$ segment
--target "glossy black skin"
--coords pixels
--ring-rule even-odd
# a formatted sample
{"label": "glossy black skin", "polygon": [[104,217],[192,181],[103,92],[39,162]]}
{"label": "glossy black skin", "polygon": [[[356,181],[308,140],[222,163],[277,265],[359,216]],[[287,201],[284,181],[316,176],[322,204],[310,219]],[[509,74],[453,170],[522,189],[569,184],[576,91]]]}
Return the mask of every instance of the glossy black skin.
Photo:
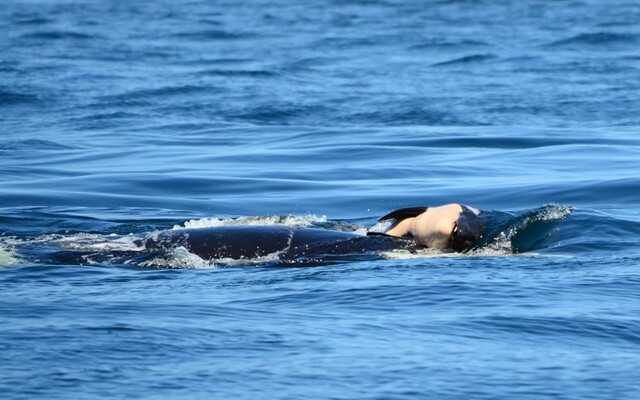
{"label": "glossy black skin", "polygon": [[150,236],[141,242],[148,250],[169,250],[182,246],[192,253],[206,260],[235,259],[253,259],[269,255],[276,255],[279,260],[292,260],[333,255],[346,255],[405,249],[413,252],[419,248],[414,241],[385,235],[376,235],[364,236],[352,233],[311,228],[298,228],[283,226],[229,226],[166,231],[154,236]]}
{"label": "glossy black skin", "polygon": [[460,215],[456,223],[456,228],[452,235],[449,247],[453,250],[460,252],[468,250],[476,245],[480,241],[485,230],[485,221],[477,215],[466,206],[462,206],[463,211]]}

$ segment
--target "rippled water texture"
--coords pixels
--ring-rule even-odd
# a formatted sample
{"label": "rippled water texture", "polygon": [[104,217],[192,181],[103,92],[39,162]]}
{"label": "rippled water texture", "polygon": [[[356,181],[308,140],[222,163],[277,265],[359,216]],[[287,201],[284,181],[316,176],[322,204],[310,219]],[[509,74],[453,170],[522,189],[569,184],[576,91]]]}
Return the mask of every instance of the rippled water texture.
{"label": "rippled water texture", "polygon": [[[640,250],[640,6],[637,1],[291,1],[8,1],[0,9],[0,316],[0,390],[3,398],[316,398],[320,399],[513,398],[637,399],[640,395]],[[181,247],[159,257],[147,257],[139,239],[168,230],[243,224],[318,228],[360,233],[381,228],[377,218],[397,208],[460,202],[482,209],[489,224],[482,244],[469,253],[392,251],[282,266],[269,257],[244,260],[203,260]]]}

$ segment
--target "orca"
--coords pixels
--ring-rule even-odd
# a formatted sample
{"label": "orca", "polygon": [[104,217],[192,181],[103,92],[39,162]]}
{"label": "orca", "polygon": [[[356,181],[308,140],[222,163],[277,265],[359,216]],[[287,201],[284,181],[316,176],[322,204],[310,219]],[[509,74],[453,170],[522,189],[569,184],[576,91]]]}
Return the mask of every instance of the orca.
{"label": "orca", "polygon": [[413,240],[385,235],[367,236],[353,233],[307,227],[238,225],[216,227],[173,230],[150,236],[140,242],[148,250],[166,250],[183,247],[191,253],[205,260],[231,260],[252,259],[270,256],[282,261],[321,257],[331,255],[342,255],[368,253],[404,249],[414,252],[418,247]]}
{"label": "orca", "polygon": [[423,248],[431,248],[461,252],[471,249],[482,236],[484,225],[480,218],[480,211],[470,207],[458,204],[448,204],[436,207],[412,207],[395,210],[381,217],[378,221],[392,221],[391,226],[384,232],[368,232],[366,236],[353,233],[316,228],[294,227],[283,225],[259,226],[245,225],[182,229],[175,229],[148,236],[139,243],[149,250],[166,250],[183,247],[204,260],[239,259],[254,259],[267,256],[271,256],[283,261],[328,256],[381,252],[401,249],[413,252]]}
{"label": "orca", "polygon": [[449,249],[460,252],[470,249],[482,238],[485,225],[480,217],[480,211],[471,207],[455,203],[436,207],[413,207],[396,210],[380,218],[379,221],[392,220],[393,224],[384,234],[396,237],[413,238],[417,244],[428,248]]}

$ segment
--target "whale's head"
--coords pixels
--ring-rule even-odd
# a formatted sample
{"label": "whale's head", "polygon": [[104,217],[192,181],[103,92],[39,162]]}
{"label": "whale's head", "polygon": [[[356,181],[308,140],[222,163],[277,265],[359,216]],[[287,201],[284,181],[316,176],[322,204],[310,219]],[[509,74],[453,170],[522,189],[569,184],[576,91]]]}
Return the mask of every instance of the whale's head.
{"label": "whale's head", "polygon": [[417,244],[430,248],[443,249],[450,249],[460,252],[468,250],[476,245],[482,236],[484,225],[480,218],[480,212],[476,209],[458,204],[448,204],[443,206],[433,207],[419,207],[397,210],[385,216],[380,220],[395,219],[394,223],[386,233],[391,236],[410,237],[414,239]]}
{"label": "whale's head", "polygon": [[447,247],[459,252],[468,250],[474,247],[482,237],[484,229],[484,224],[479,216],[480,213],[476,210],[462,205],[462,211],[457,218],[452,229],[449,239],[449,243]]}

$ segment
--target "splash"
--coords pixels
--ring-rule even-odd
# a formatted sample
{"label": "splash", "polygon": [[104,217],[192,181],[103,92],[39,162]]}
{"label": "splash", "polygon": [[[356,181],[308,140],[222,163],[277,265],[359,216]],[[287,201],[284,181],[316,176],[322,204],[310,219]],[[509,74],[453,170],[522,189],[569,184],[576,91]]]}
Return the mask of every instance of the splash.
{"label": "splash", "polygon": [[232,258],[220,258],[213,260],[206,260],[190,252],[185,247],[180,246],[164,254],[140,263],[139,265],[145,267],[161,268],[180,269],[215,269],[225,267],[243,266],[252,265],[263,265],[280,261],[280,256],[284,251],[276,252],[259,257],[234,259]]}
{"label": "splash", "polygon": [[0,266],[13,265],[28,262],[43,263],[41,262],[62,263],[77,265],[102,265],[106,263],[120,263],[127,264],[146,250],[142,245],[140,238],[132,234],[127,235],[83,233],[65,235],[61,234],[48,234],[30,238],[4,237],[0,238]]}
{"label": "splash", "polygon": [[90,251],[140,251],[144,250],[137,241],[141,237],[131,234],[128,235],[106,234],[78,233],[69,235],[55,234],[48,234],[26,239],[12,237],[3,239],[1,244],[12,248],[25,245],[43,244],[48,245],[54,245],[67,250]]}
{"label": "splash", "polygon": [[360,233],[365,234],[365,236],[368,231],[371,232],[386,232],[392,224],[393,222],[389,220],[384,220],[386,221],[379,221],[374,225],[368,229],[364,228],[360,228],[355,232]]}
{"label": "splash", "polygon": [[130,251],[137,252],[145,250],[136,240],[140,238],[133,235],[122,236],[115,234],[109,234],[105,235],[97,234],[80,233],[75,235],[67,236],[58,236],[54,237],[48,236],[40,237],[39,240],[57,245],[62,248],[70,250],[107,252],[110,251]]}
{"label": "splash", "polygon": [[284,216],[260,216],[229,218],[205,218],[186,221],[183,226],[176,225],[171,229],[192,229],[224,226],[243,225],[265,226],[278,225],[284,225],[294,227],[309,227],[315,224],[327,222],[327,217],[323,216],[309,215],[305,216],[288,215]]}
{"label": "splash", "polygon": [[386,259],[403,260],[408,259],[412,259],[444,257],[460,257],[464,254],[450,251],[445,251],[438,249],[433,249],[425,248],[414,252],[406,250],[396,250],[381,252],[381,256]]}
{"label": "splash", "polygon": [[472,251],[470,254],[479,255],[509,255],[523,251],[528,251],[537,246],[544,241],[553,233],[554,229],[548,227],[538,230],[535,228],[539,225],[545,225],[565,219],[570,215],[573,210],[571,206],[556,204],[550,204],[540,208],[520,214],[510,221],[508,226],[503,229],[486,245]]}
{"label": "splash", "polygon": [[15,252],[11,249],[7,249],[0,247],[0,267],[2,267],[19,264],[17,263],[21,262],[16,257]]}
{"label": "splash", "polygon": [[163,268],[216,268],[215,262],[203,259],[194,254],[190,253],[187,249],[181,246],[174,249],[162,256],[158,256],[146,261],[140,263],[140,266],[146,267]]}

